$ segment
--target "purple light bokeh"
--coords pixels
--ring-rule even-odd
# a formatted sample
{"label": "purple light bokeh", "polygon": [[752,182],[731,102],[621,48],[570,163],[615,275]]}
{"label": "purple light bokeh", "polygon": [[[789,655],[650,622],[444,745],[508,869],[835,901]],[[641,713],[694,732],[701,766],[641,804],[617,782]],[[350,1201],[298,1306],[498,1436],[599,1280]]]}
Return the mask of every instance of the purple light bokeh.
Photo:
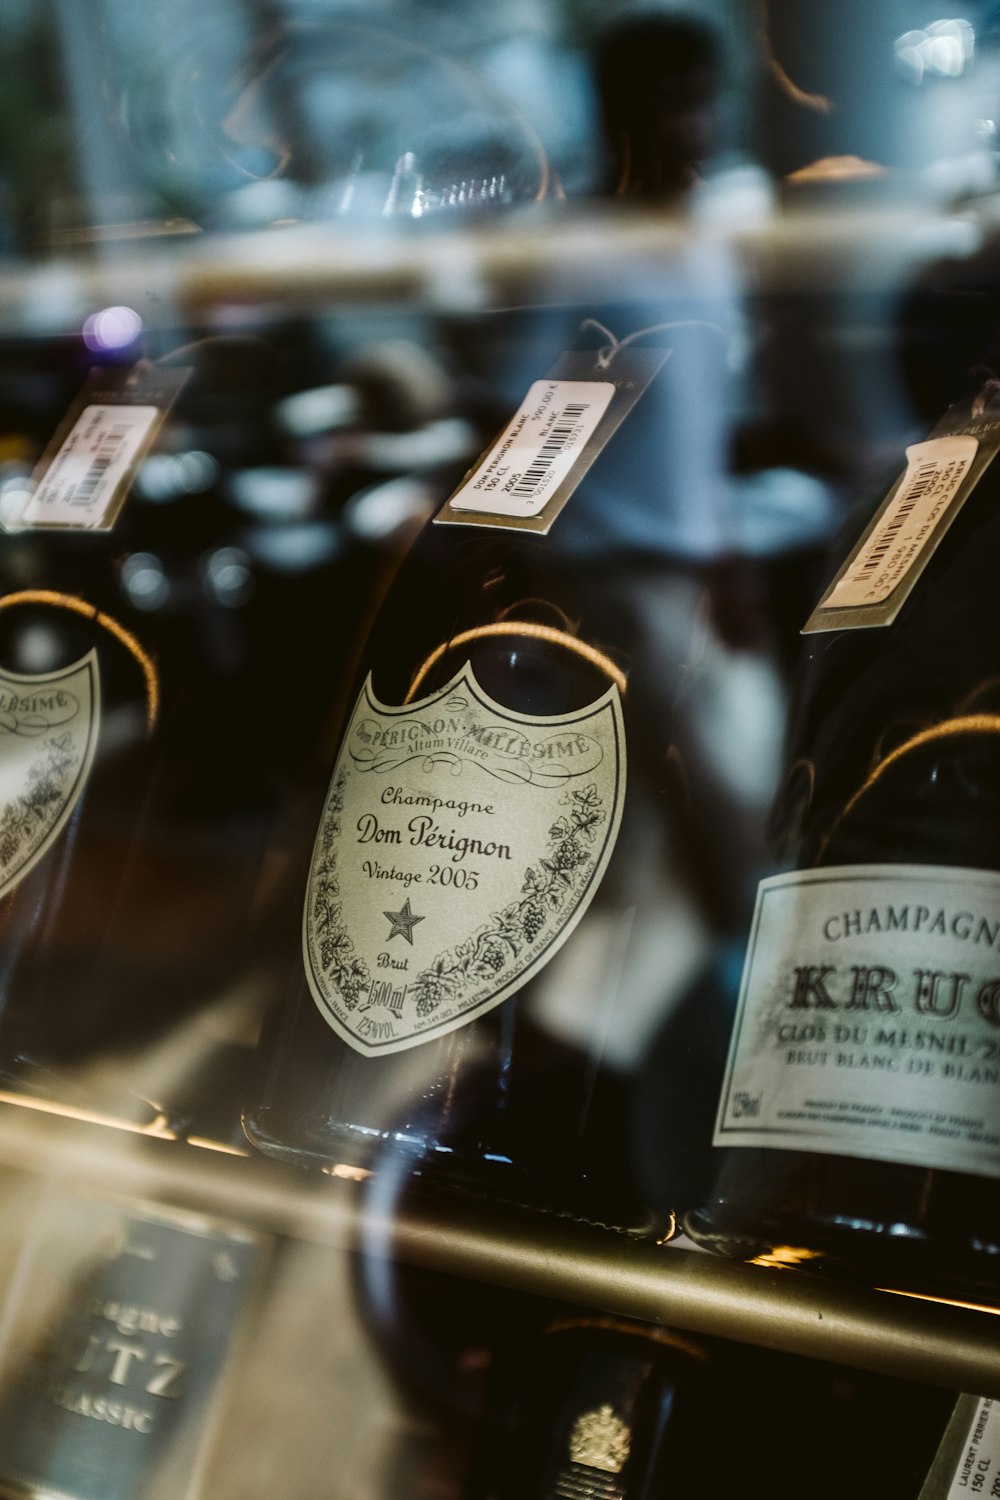
{"label": "purple light bokeh", "polygon": [[132,344],[142,331],[142,320],[138,313],[126,306],[116,306],[103,309],[87,318],[83,327],[83,339],[88,349],[95,352],[123,349]]}

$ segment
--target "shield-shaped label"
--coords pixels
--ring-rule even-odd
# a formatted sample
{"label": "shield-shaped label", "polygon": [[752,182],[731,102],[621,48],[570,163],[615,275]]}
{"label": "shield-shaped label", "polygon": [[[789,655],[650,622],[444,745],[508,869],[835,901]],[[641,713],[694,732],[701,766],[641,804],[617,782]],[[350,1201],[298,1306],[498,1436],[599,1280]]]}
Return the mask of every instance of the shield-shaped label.
{"label": "shield-shaped label", "polygon": [[97,654],[93,651],[74,665],[48,674],[28,675],[0,671],[0,897],[5,896],[46,853],[70,817],[85,784],[93,758],[99,721],[100,696]]}
{"label": "shield-shaped label", "polygon": [[389,708],[374,697],[370,676],[357,701],[338,759],[317,835],[304,912],[304,958],[310,989],[328,1025],[357,1051],[370,1056],[394,1053],[449,1032],[500,1004],[543,967],[572,932],[598,888],[617,837],[625,788],[625,747],[620,697],[615,686],[589,707],[553,717],[519,714],[493,701],[479,686],[469,663],[445,688],[411,704]]}

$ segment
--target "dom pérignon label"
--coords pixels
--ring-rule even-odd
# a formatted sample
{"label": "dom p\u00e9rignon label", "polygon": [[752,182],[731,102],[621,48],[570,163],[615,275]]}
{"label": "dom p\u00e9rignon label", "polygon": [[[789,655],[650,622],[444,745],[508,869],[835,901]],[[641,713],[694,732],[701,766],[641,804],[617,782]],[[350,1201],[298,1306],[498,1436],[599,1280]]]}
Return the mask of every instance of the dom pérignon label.
{"label": "dom p\u00e9rignon label", "polygon": [[378,702],[368,677],[350,721],[320,823],[305,906],[304,949],[309,988],[332,1029],[359,1052],[372,1056],[398,1051],[455,1029],[502,1002],[544,965],[570,934],[598,887],[612,850],[621,816],[625,778],[624,738],[619,693],[614,685],[594,704],[562,716],[517,713],[489,698],[468,663],[441,691],[394,708]]}
{"label": "dom p\u00e9rignon label", "polygon": [[70,817],[85,784],[94,755],[100,712],[99,670],[96,650],[68,669],[32,675],[0,671],[0,776],[3,790],[0,799],[0,897],[7,893],[44,856]]}

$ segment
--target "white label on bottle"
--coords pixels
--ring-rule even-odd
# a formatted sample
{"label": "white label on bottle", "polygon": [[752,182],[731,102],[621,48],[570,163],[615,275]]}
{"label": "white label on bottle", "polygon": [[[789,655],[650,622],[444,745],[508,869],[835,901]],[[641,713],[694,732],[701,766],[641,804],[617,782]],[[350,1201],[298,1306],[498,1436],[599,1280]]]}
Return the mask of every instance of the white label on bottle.
{"label": "white label on bottle", "polygon": [[[152,1500],[153,1496],[191,1497],[190,1478],[198,1469],[220,1378],[253,1289],[264,1244],[253,1231],[194,1215],[54,1191],[43,1196],[6,1291],[0,1342],[0,1492],[49,1500]],[[39,1335],[40,1309],[44,1309],[44,1331]],[[23,1189],[19,1207],[32,1195]]]}
{"label": "white label on bottle", "polygon": [[359,1052],[372,1056],[397,1052],[452,1031],[500,1004],[546,964],[571,933],[599,887],[617,836],[625,787],[625,749],[620,699],[616,686],[587,708],[552,717],[517,714],[488,698],[468,664],[446,687],[414,703],[389,708],[374,697],[370,677],[361,692],[342,746],[319,827],[306,898],[303,939],[306,973],[315,1002],[333,1030]]}
{"label": "white label on bottle", "polygon": [[995,1500],[1000,1494],[1000,1403],[983,1397],[978,1403],[965,1445],[952,1475],[944,1500],[971,1500],[971,1497],[982,1496],[986,1500]]}
{"label": "white label on bottle", "polygon": [[452,509],[519,518],[536,517],[570,471],[612,400],[617,386],[612,382],[543,379],[533,383],[518,411],[471,475],[466,479],[450,501]]}
{"label": "white label on bottle", "polygon": [[23,527],[51,527],[100,530],[108,524],[120,487],[136,462],[161,414],[158,406],[97,404],[85,407],[41,477],[18,522]]}
{"label": "white label on bottle", "polygon": [[28,675],[0,672],[0,897],[8,893],[47,852],[68,820],[82,792],[93,759],[99,720],[99,675],[95,651],[72,666],[52,674]]}
{"label": "white label on bottle", "polygon": [[1000,1177],[1000,874],[976,869],[888,865],[835,867],[765,879],[759,891],[713,1144],[836,1154]]}
{"label": "white label on bottle", "polygon": [[978,449],[978,439],[965,433],[930,439],[906,448],[907,467],[882,509],[876,523],[857,554],[850,560],[821,604],[824,609],[882,604],[903,580],[932,537],[970,469]]}

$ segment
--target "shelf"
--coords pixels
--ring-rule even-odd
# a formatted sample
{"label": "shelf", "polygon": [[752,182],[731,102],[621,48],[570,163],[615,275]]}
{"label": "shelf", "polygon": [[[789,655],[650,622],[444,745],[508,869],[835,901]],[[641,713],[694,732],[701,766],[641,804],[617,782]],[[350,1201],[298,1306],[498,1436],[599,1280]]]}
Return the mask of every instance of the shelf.
{"label": "shelf", "polygon": [[231,236],[192,235],[173,240],[103,240],[40,263],[0,266],[0,329],[39,336],[78,331],[83,317],[100,306],[125,303],[137,309],[148,328],[171,326],[218,308],[313,310],[337,303],[385,303],[434,311],[480,311],[514,302],[552,306],[553,300],[616,296],[631,269],[655,273],[686,247],[723,243],[732,249],[746,285],[757,290],[849,289],[893,294],[922,265],[939,258],[961,260],[981,252],[996,231],[984,214],[939,212],[930,204],[876,206],[847,203],[778,214],[746,227],[707,223],[694,232],[684,220],[651,213],[628,213],[593,204],[519,214],[455,228],[406,224],[375,229],[349,224],[301,225]]}
{"label": "shelf", "polygon": [[411,1264],[630,1317],[986,1396],[1000,1397],[1000,1313],[852,1287],[803,1273],[742,1265],[696,1251],[638,1241],[613,1232],[553,1218],[483,1210],[466,1203],[397,1208],[386,1178],[360,1183],[297,1173],[236,1149],[200,1148],[162,1137],[155,1123],[122,1131],[7,1104],[0,1107],[0,1166],[87,1186],[223,1216],[272,1232],[345,1250],[396,1258]]}

